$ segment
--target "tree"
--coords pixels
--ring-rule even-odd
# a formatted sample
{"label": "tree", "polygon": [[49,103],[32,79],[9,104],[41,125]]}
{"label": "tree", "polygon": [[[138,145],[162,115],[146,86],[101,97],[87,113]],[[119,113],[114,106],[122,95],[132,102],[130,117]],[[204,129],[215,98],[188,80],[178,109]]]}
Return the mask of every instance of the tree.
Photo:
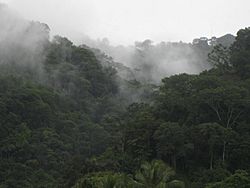
{"label": "tree", "polygon": [[185,151],[184,152],[185,137],[184,132],[184,128],[182,127],[177,123],[168,122],[160,125],[160,126],[156,131],[154,135],[154,137],[156,141],[157,152],[161,159],[168,159],[169,155],[170,157],[170,161],[174,169],[176,170],[176,162],[178,158],[182,156]]}
{"label": "tree", "polygon": [[140,170],[138,171],[137,172],[135,176],[136,183],[139,187],[146,188],[165,188],[169,185],[170,181],[173,185],[174,183],[175,182],[171,182],[171,178],[173,177],[175,173],[173,169],[172,169],[168,166],[162,161],[158,160],[153,160],[151,163],[147,162],[143,163],[141,166]]}
{"label": "tree", "polygon": [[249,61],[250,57],[250,28],[246,28],[238,31],[236,38],[236,40],[233,44],[231,48],[231,56],[230,60],[237,73],[243,78],[249,78],[250,74],[249,75],[250,69],[250,65]]}
{"label": "tree", "polygon": [[125,143],[124,150],[127,155],[127,156],[131,159],[126,161],[133,161],[133,164],[130,164],[131,172],[137,168],[138,168],[142,161],[152,160],[150,159],[154,158],[154,154],[155,156],[154,149],[154,141],[153,136],[155,129],[156,131],[157,123],[153,115],[151,107],[147,104],[141,103],[143,104],[141,104],[137,103],[133,104],[128,107],[128,111],[126,114],[126,120],[124,123],[126,128],[125,131]]}
{"label": "tree", "polygon": [[[223,146],[223,142],[225,135],[225,129],[220,125],[216,123],[203,123],[205,124],[201,124],[194,127],[192,131],[193,131],[193,135],[194,139],[198,139],[199,140],[197,144],[198,144],[202,147],[208,148],[209,164],[209,168],[212,169],[213,169],[214,157],[215,159],[216,152],[215,154],[216,149],[217,147],[217,149]],[[199,147],[198,145],[194,145],[197,147]]]}
{"label": "tree", "polygon": [[129,176],[125,174],[116,173],[108,172],[105,172],[101,173],[97,173],[89,174],[79,180],[78,181],[73,187],[74,188],[101,188],[99,187],[106,188],[135,188],[136,186],[136,185],[133,179]]}
{"label": "tree", "polygon": [[189,99],[193,92],[193,87],[192,83],[194,79],[195,81],[196,76],[192,75],[182,74],[178,75],[172,76],[168,78],[164,78],[162,81],[163,83],[161,86],[159,91],[156,96],[155,111],[157,117],[162,119],[166,121],[177,122],[181,124],[183,124],[186,120],[186,119],[189,114],[188,108],[189,104]]}
{"label": "tree", "polygon": [[220,44],[217,44],[213,49],[208,55],[208,59],[211,64],[212,62],[212,65],[219,69],[219,70],[222,74],[226,73],[231,70],[230,55],[230,50],[226,47]]}
{"label": "tree", "polygon": [[250,186],[250,178],[249,174],[245,171],[237,170],[234,174],[222,181],[217,183],[211,184],[205,187],[208,188],[249,188]]}
{"label": "tree", "polygon": [[[243,87],[233,85],[230,83],[224,83],[224,84],[218,87],[214,88],[202,89],[204,90],[199,91],[198,95],[199,105],[203,106],[202,107],[208,106],[212,111],[216,118],[215,121],[216,121],[223,126],[228,129],[229,129],[234,125],[238,123],[244,112],[245,107],[246,107],[249,102],[248,97],[248,91]],[[226,149],[227,142],[228,141],[224,140],[222,158],[223,162],[225,161]],[[206,105],[204,106],[201,105]]]}

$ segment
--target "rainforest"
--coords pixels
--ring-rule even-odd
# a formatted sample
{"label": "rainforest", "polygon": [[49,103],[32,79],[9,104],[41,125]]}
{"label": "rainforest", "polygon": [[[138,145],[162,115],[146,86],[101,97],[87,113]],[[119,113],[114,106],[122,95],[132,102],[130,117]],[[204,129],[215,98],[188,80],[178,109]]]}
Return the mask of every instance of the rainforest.
{"label": "rainforest", "polygon": [[0,5],[0,178],[0,188],[202,188],[250,188],[250,36],[250,27],[239,28],[236,36],[226,33],[222,37],[198,38],[191,42],[165,42],[155,43],[150,40],[140,41],[131,46],[115,46],[108,43],[107,39],[102,41],[87,41],[77,45],[66,37],[50,35],[50,26],[41,22],[24,20],[11,13],[5,5]]}

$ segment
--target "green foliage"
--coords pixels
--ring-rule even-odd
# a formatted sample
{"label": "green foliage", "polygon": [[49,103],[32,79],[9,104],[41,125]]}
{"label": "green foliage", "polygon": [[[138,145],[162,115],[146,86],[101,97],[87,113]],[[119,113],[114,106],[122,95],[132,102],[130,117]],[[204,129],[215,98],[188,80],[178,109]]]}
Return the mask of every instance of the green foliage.
{"label": "green foliage", "polygon": [[230,59],[233,66],[239,75],[243,78],[249,78],[250,67],[249,63],[250,55],[250,28],[246,28],[238,31],[236,38],[236,40],[232,46],[231,49],[231,57]]}
{"label": "green foliage", "polygon": [[155,139],[157,144],[156,143],[157,152],[158,156],[165,160],[165,161],[169,161],[176,170],[176,164],[177,160],[185,155],[185,137],[184,130],[178,123],[174,123],[168,122],[160,125],[158,129],[155,131],[154,136]]}
{"label": "green foliage", "polygon": [[172,181],[168,184],[167,188],[185,188],[185,186],[184,182],[178,180],[174,180]]}
{"label": "green foliage", "polygon": [[215,152],[215,150],[220,148],[221,146],[222,148],[224,137],[225,139],[225,129],[221,126],[215,123],[206,123],[195,126],[193,129],[192,132],[193,139],[194,138],[199,140],[194,141],[195,143],[195,147],[200,147],[197,145],[201,145],[206,148],[207,148],[208,153],[206,154],[209,156],[210,166],[209,164],[210,169],[213,169],[213,163]]}
{"label": "green foliage", "polygon": [[[1,171],[0,186],[15,187],[61,187],[59,186],[68,187],[72,186],[82,173],[88,171],[81,166],[74,166],[71,162],[79,156],[82,158],[79,163],[84,164],[83,161],[92,156],[100,154],[104,152],[109,141],[109,133],[99,124],[103,117],[107,114],[115,111],[116,107],[108,109],[110,103],[110,99],[117,91],[117,87],[115,81],[115,76],[111,69],[104,69],[97,60],[94,55],[90,50],[80,47],[74,46],[72,42],[65,38],[57,36],[48,46],[46,50],[47,59],[44,63],[44,72],[38,75],[43,77],[39,79],[34,73],[39,70],[19,65],[5,66],[5,64],[0,64],[0,79],[1,83],[0,90],[0,160],[0,167]],[[25,70],[27,69],[26,73],[18,72],[20,67]]]}
{"label": "green foliage", "polygon": [[125,174],[115,173],[110,172],[94,173],[89,174],[80,179],[72,188],[97,188],[101,187],[106,188],[163,188],[185,188],[184,182],[177,180],[172,180],[173,174],[174,176],[174,171],[168,166],[163,162],[159,160],[155,160],[150,163],[148,162],[144,162],[136,173],[134,179],[130,176]]}
{"label": "green foliage", "polygon": [[142,164],[140,170],[136,173],[135,177],[136,181],[140,187],[151,188],[162,188],[166,187],[168,182],[170,182],[171,178],[174,174],[174,171],[168,166],[163,162],[158,160],[155,160],[150,163],[146,162]]}
{"label": "green foliage", "polygon": [[104,173],[105,172],[101,173],[89,174],[83,178],[78,181],[73,187],[74,188],[97,188],[101,187],[106,188],[133,188],[136,186],[134,180],[130,177],[124,174],[121,174],[108,172]]}
{"label": "green foliage", "polygon": [[[116,75],[116,70],[108,66],[103,66],[91,49],[85,46],[76,46],[66,38],[56,36],[51,42],[47,41],[47,47],[45,51],[46,59],[43,64],[43,70],[14,63],[0,65],[0,187],[82,187],[95,187],[138,188],[143,187],[154,188],[182,188],[186,186],[194,188],[214,187],[223,188],[249,188],[250,152],[250,114],[249,59],[249,28],[239,31],[235,42],[229,50],[221,46],[216,46],[210,55],[210,59],[216,67],[197,75],[180,74],[163,79],[159,88],[147,83],[141,83],[136,80],[127,82]],[[153,48],[150,41],[137,44],[138,48],[142,48],[142,55]],[[134,103],[127,106],[128,101],[137,101],[137,96],[142,96],[145,103]],[[118,81],[127,84],[124,88],[118,86]],[[127,92],[123,91],[129,87],[133,88]],[[126,94],[134,94],[126,99]],[[141,60],[145,60],[143,56],[138,56]],[[240,168],[246,171],[235,171]],[[148,71],[151,67],[144,67]]]}
{"label": "green foliage", "polygon": [[232,66],[230,62],[230,50],[226,47],[220,44],[217,44],[213,49],[208,55],[209,60],[211,64],[217,68],[223,74],[231,70],[231,66]]}
{"label": "green foliage", "polygon": [[249,174],[245,171],[244,171],[239,170],[234,173],[236,174],[234,174],[222,181],[217,183],[211,184],[205,187],[208,188],[246,188],[250,187],[250,179]]}

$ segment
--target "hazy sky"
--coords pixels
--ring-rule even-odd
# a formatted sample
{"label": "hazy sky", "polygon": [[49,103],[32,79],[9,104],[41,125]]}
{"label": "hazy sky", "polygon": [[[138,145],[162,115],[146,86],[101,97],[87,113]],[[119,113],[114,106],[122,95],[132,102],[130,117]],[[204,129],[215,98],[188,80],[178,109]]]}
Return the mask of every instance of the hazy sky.
{"label": "hazy sky", "polygon": [[0,0],[0,2],[5,2],[12,8],[18,11],[19,14],[28,19],[41,21],[49,24],[53,34],[60,34],[72,38],[80,37],[80,33],[84,33],[95,39],[105,37],[109,38],[112,43],[117,44],[131,44],[137,40],[151,39],[157,42],[162,41],[183,41],[190,42],[194,38],[202,36],[220,36],[229,33],[235,34],[241,28],[250,26],[250,0]]}

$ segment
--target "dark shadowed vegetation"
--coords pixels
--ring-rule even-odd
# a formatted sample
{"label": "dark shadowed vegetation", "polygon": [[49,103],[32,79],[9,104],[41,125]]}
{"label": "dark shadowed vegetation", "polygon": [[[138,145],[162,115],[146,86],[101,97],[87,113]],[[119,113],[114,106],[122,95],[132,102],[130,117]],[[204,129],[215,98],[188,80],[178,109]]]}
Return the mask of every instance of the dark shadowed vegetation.
{"label": "dark shadowed vegetation", "polygon": [[[144,70],[138,74],[127,67],[115,62],[102,52],[83,45],[77,46],[66,38],[58,36],[49,41],[49,29],[47,25],[32,22],[22,35],[26,37],[39,27],[39,34],[43,36],[39,41],[42,45],[41,51],[34,55],[30,47],[24,48],[22,42],[18,41],[15,48],[9,48],[8,54],[3,51],[0,55],[0,188],[44,187],[49,188],[63,187],[86,188],[220,188],[250,188],[250,70],[250,28],[239,30],[235,41],[230,47],[215,44],[209,46],[210,50],[203,52],[209,57],[209,62],[206,66],[213,68],[194,75],[184,73],[163,78],[160,85],[154,85],[151,81],[136,79],[152,73]],[[140,55],[154,53],[157,47],[152,47],[150,41],[136,44],[141,48]],[[137,56],[141,66],[147,66],[149,62],[144,63],[144,56]],[[196,48],[202,51],[201,41],[196,42]],[[126,76],[116,73],[122,70],[129,75],[130,79]],[[24,58],[26,54],[33,55],[28,58]],[[150,53],[146,52],[151,48],[155,48]],[[4,46],[0,45],[0,51]]]}

